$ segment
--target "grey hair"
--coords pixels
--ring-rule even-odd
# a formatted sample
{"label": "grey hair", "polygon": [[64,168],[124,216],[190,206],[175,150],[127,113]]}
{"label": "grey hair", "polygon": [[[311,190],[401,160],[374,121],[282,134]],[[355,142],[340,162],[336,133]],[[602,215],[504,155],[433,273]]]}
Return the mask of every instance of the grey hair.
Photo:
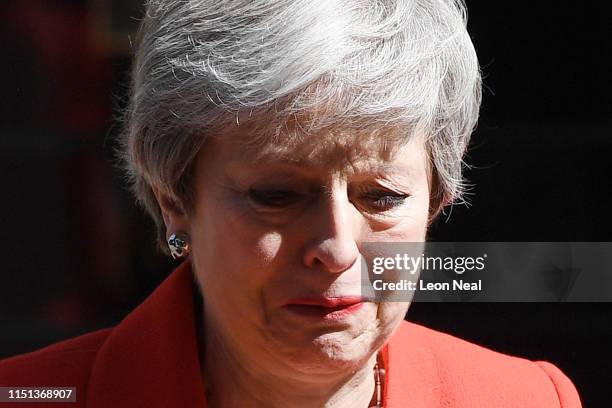
{"label": "grey hair", "polygon": [[157,223],[159,245],[164,248],[166,229],[153,189],[157,189],[186,211],[193,205],[190,181],[195,157],[206,139],[233,123],[235,127],[246,118],[267,114],[272,120],[261,120],[253,138],[268,136],[280,137],[290,118],[298,118],[304,134],[334,127],[364,130],[393,129],[405,140],[417,133],[425,135],[432,170],[432,219],[445,205],[462,200],[465,187],[462,176],[464,154],[477,121],[481,98],[481,77],[476,54],[466,28],[466,10],[462,0],[149,0],[139,33],[132,76],[132,88],[123,137],[123,158],[134,193]]}

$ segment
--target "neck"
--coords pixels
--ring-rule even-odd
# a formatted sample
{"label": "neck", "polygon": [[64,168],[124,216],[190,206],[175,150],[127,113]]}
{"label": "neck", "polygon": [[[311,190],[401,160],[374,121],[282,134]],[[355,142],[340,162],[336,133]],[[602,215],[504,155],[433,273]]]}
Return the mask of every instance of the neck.
{"label": "neck", "polygon": [[374,371],[377,355],[372,355],[363,366],[356,370],[331,374],[313,375],[299,375],[293,371],[289,374],[285,367],[274,367],[274,359],[264,355],[247,355],[239,352],[206,322],[203,340],[203,376],[205,381],[208,406],[212,408],[222,408],[239,406],[260,407],[323,407],[344,408],[371,407],[375,388]]}

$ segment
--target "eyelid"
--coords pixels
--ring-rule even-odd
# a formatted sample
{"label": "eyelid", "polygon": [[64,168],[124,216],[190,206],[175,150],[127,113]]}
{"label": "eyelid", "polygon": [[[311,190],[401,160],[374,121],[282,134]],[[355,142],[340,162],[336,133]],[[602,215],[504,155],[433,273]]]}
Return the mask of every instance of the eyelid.
{"label": "eyelid", "polygon": [[278,193],[282,192],[291,193],[298,195],[305,195],[310,193],[313,190],[307,186],[304,186],[299,183],[281,182],[282,183],[270,182],[264,182],[260,184],[255,183],[250,187],[246,189],[248,193],[252,191],[263,193],[269,193],[274,192]]}
{"label": "eyelid", "polygon": [[376,183],[374,186],[370,185],[359,185],[353,192],[351,201],[356,207],[367,213],[376,216],[386,216],[399,210],[411,196],[410,192],[400,190],[396,188],[392,188]]}
{"label": "eyelid", "polygon": [[249,201],[260,210],[265,211],[281,211],[293,208],[302,202],[305,194],[290,188],[267,187],[254,187],[247,190],[246,195]]}
{"label": "eyelid", "polygon": [[384,188],[388,189],[399,194],[406,194],[411,195],[411,192],[407,185],[403,185],[405,184],[399,185],[398,183],[391,180],[387,178],[384,178],[380,180],[377,180],[377,184]]}
{"label": "eyelid", "polygon": [[353,187],[353,192],[358,193],[388,193],[388,195],[407,196],[413,195],[407,189],[396,186],[391,183],[386,183],[376,182],[371,184],[361,184]]}

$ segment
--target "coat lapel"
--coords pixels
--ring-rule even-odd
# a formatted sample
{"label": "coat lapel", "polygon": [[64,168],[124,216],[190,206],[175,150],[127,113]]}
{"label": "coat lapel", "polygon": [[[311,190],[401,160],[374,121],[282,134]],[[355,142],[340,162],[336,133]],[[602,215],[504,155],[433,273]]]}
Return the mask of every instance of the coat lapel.
{"label": "coat lapel", "polygon": [[435,353],[424,343],[416,333],[414,325],[403,320],[382,350],[386,371],[386,385],[384,403],[385,408],[437,407],[446,406],[441,399],[441,392],[443,388],[443,380],[439,375],[436,365]]}
{"label": "coat lapel", "polygon": [[206,404],[198,354],[193,302],[193,280],[188,262],[184,262],[155,290],[151,296],[124,319],[112,332],[98,353],[92,369],[87,394],[87,406],[93,408],[154,407],[190,407],[205,408]]}

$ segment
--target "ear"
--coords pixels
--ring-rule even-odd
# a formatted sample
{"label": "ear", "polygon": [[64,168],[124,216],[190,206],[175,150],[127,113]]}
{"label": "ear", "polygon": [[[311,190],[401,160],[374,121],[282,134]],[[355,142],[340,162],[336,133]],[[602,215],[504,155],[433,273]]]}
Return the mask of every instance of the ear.
{"label": "ear", "polygon": [[178,203],[177,203],[166,194],[162,192],[159,188],[153,188],[153,192],[156,198],[161,210],[167,233],[166,232],[167,237],[173,233],[180,232],[189,233],[189,226],[187,214],[183,207]]}

